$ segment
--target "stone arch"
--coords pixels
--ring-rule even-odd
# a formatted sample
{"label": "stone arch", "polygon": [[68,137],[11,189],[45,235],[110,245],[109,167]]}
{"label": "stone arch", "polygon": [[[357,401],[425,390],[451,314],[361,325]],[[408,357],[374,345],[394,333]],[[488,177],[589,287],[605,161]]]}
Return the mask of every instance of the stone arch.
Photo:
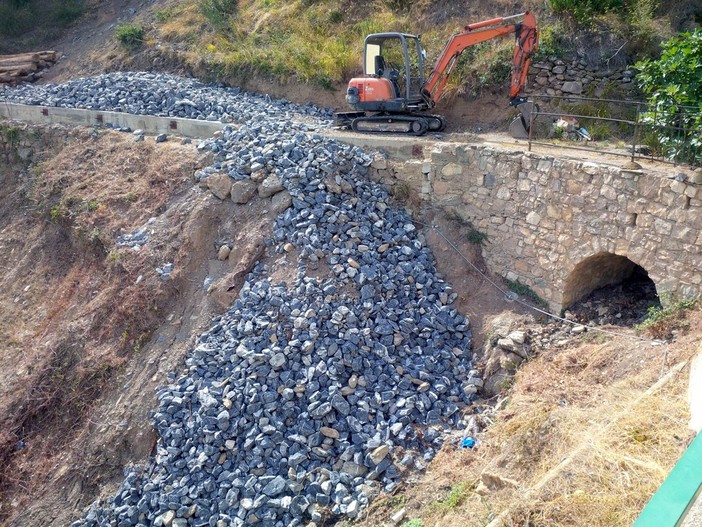
{"label": "stone arch", "polygon": [[575,266],[566,279],[562,305],[564,309],[596,290],[600,288],[622,282],[630,278],[634,275],[641,275],[648,278],[648,272],[642,267],[626,257],[607,252],[600,252],[581,261]]}

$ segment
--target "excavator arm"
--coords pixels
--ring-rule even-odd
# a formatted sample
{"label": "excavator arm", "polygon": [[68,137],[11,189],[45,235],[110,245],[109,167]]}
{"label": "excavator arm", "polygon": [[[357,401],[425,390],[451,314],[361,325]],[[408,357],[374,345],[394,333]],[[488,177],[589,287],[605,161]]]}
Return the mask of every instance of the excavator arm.
{"label": "excavator arm", "polygon": [[[470,46],[495,38],[514,33],[517,37],[513,57],[513,68],[510,89],[510,103],[516,105],[524,101],[519,96],[525,85],[531,58],[538,48],[538,32],[534,15],[529,12],[516,15],[491,19],[466,26],[463,32],[452,36],[447,43],[425,85],[423,91],[423,95],[428,105],[433,108],[442,95],[449,77],[461,53]],[[519,17],[524,17],[522,21],[518,23],[509,24],[505,22]]]}

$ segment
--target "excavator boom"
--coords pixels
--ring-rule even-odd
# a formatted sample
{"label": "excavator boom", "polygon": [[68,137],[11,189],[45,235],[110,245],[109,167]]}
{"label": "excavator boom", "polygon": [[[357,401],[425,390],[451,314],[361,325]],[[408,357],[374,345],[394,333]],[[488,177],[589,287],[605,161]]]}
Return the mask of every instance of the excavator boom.
{"label": "excavator boom", "polygon": [[[538,48],[538,32],[534,15],[530,11],[522,14],[492,19],[466,26],[462,32],[451,37],[437,61],[424,87],[424,94],[432,108],[441,97],[449,77],[461,53],[467,48],[473,45],[502,36],[515,33],[516,41],[512,64],[513,68],[510,89],[510,99],[513,103],[524,87],[531,58]],[[522,22],[507,24],[508,20],[524,16]]]}

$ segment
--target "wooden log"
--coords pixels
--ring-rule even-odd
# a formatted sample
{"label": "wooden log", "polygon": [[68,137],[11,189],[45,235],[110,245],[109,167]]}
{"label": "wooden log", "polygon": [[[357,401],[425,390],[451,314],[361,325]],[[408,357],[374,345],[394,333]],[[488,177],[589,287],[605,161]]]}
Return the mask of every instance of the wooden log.
{"label": "wooden log", "polygon": [[44,76],[39,70],[48,68],[56,62],[60,56],[60,53],[50,50],[46,51],[32,52],[0,56],[0,84],[5,86],[10,85],[15,85],[21,82],[33,82]]}
{"label": "wooden log", "polygon": [[59,57],[57,52],[55,51],[42,51],[37,53],[40,57],[43,60],[51,62],[55,62],[57,61]]}
{"label": "wooden log", "polygon": [[38,54],[34,53],[29,53],[20,55],[9,56],[11,57],[4,56],[0,56],[0,66],[7,66],[26,63],[29,62],[37,62],[42,59]]}
{"label": "wooden log", "polygon": [[38,69],[37,63],[32,62],[11,66],[0,66],[0,73],[8,73],[25,74],[33,72]]}
{"label": "wooden log", "polygon": [[10,65],[28,62],[37,62],[41,61],[52,62],[56,62],[59,55],[56,51],[43,51],[41,52],[35,52],[11,55],[0,55],[0,65]]}

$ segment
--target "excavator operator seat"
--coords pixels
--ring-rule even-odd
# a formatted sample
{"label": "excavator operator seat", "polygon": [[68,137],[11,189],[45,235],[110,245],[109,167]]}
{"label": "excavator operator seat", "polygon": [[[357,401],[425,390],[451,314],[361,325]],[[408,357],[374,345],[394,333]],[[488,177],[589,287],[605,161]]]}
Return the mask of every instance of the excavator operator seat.
{"label": "excavator operator seat", "polygon": [[382,77],[385,70],[385,61],[383,56],[381,55],[376,55],[374,59],[375,73],[378,77]]}

